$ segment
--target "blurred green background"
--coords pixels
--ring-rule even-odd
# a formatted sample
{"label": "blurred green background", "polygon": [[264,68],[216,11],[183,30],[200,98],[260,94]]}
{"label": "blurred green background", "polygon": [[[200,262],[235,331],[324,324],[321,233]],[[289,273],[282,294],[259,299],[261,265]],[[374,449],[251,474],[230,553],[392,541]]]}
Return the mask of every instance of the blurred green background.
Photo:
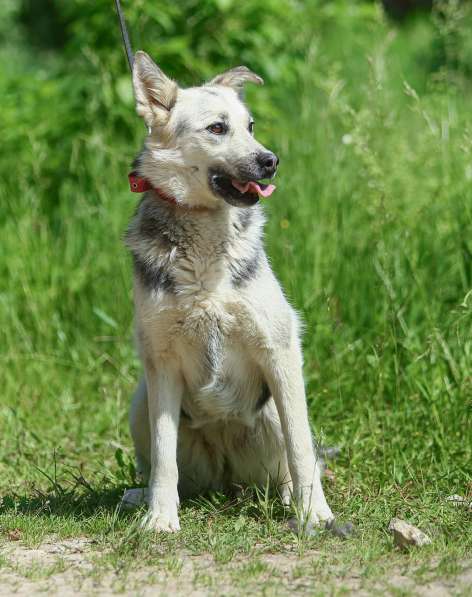
{"label": "blurred green background", "polygon": [[[196,84],[228,67],[245,64],[265,78],[266,87],[248,90],[248,101],[256,116],[258,138],[281,156],[277,193],[267,203],[267,245],[272,263],[290,298],[306,320],[305,351],[307,389],[313,424],[326,441],[344,446],[336,488],[329,497],[340,510],[358,510],[362,495],[391,496],[400,487],[419,500],[468,491],[472,453],[470,418],[472,389],[472,34],[471,4],[450,0],[408,15],[387,1],[390,17],[379,2],[302,0],[182,0],[122,0],[134,48],[147,50],[165,71],[184,85]],[[137,201],[127,190],[127,171],[143,139],[144,127],[135,114],[130,80],[112,0],[2,0],[0,11],[0,240],[1,395],[0,400],[0,489],[27,493],[50,482],[32,464],[51,475],[80,468],[93,485],[133,482],[132,454],[126,421],[129,397],[141,370],[132,345],[132,271],[121,237]]]}

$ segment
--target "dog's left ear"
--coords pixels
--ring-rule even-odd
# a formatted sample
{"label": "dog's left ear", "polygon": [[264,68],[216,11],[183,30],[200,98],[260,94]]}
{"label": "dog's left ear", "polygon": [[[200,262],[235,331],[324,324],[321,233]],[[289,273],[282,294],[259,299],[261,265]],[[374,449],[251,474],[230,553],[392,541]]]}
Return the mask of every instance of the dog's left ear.
{"label": "dog's left ear", "polygon": [[261,77],[244,66],[238,66],[222,73],[213,78],[209,83],[211,85],[220,85],[232,87],[240,96],[242,96],[244,86],[247,82],[262,85],[264,82]]}
{"label": "dog's left ear", "polygon": [[165,124],[176,101],[177,97],[178,87],[176,83],[165,75],[163,71],[154,63],[147,53],[141,51],[137,51],[134,57],[133,72],[133,84],[136,101],[136,109],[138,114],[144,119],[147,126],[150,127],[157,124]]}

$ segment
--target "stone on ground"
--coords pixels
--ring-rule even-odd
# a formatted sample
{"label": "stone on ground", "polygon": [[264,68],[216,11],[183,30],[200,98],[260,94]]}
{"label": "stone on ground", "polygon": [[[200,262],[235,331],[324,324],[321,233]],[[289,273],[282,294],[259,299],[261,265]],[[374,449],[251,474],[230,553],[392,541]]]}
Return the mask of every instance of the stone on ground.
{"label": "stone on ground", "polygon": [[398,518],[393,518],[389,524],[388,530],[392,532],[395,545],[396,545],[402,549],[407,549],[412,546],[416,546],[420,547],[431,543],[430,537],[418,528]]}

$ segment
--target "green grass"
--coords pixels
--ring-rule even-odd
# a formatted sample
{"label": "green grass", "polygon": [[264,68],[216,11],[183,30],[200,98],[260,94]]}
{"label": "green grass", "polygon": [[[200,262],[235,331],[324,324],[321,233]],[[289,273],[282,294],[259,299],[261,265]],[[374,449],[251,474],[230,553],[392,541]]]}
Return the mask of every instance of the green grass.
{"label": "green grass", "polygon": [[[47,105],[48,83],[31,69],[35,58],[27,57],[28,88],[42,92],[41,122],[21,121],[23,106],[5,74],[2,83],[12,127],[26,128],[18,151],[2,156],[0,296],[1,353],[0,444],[0,546],[8,544],[8,532],[19,528],[22,544],[34,548],[47,538],[89,537],[94,539],[92,577],[113,572],[116,591],[130,586],[135,567],[150,567],[149,583],[164,575],[179,579],[188,555],[208,554],[210,564],[193,572],[193,587],[222,592],[301,590],[319,594],[341,594],[354,573],[368,591],[387,586],[390,570],[400,570],[418,582],[457,574],[471,555],[470,513],[444,503],[446,495],[471,493],[472,301],[472,132],[471,83],[451,45],[437,64],[430,48],[451,34],[444,23],[417,22],[402,30],[393,29],[375,10],[360,8],[330,13],[331,7],[322,12],[315,34],[302,30],[307,55],[294,82],[268,81],[275,98],[272,113],[259,106],[257,124],[261,140],[282,156],[277,193],[267,203],[267,246],[275,271],[306,324],[304,343],[307,390],[313,427],[324,442],[342,446],[342,457],[330,466],[336,478],[324,480],[328,499],[337,515],[356,524],[356,536],[344,543],[324,532],[311,539],[297,538],[286,529],[287,514],[279,504],[250,492],[236,502],[222,495],[182,504],[182,533],[175,537],[141,535],[134,515],[117,511],[121,491],[135,483],[131,443],[127,428],[127,404],[141,370],[132,345],[131,266],[121,238],[136,201],[126,190],[126,172],[143,131],[139,122],[130,120],[129,139],[106,120],[75,134],[66,172],[54,172],[55,148],[44,134],[55,107]],[[394,550],[386,528],[392,515],[404,518],[432,534],[432,546],[405,555]],[[293,553],[300,563],[284,574],[265,557]],[[33,567],[21,573],[34,579],[43,574]],[[13,566],[0,552],[0,570]],[[125,101],[119,111],[133,110]]]}

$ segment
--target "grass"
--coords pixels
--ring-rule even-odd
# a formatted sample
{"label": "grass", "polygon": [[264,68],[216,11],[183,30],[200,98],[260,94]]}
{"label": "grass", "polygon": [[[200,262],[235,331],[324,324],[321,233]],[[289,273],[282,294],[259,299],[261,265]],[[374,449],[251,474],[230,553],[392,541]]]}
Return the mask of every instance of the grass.
{"label": "grass", "polygon": [[[387,588],[392,570],[412,578],[418,586],[431,579],[457,575],[471,555],[470,514],[444,502],[449,494],[471,495],[472,294],[472,205],[470,201],[472,138],[471,82],[449,52],[435,65],[428,51],[438,39],[454,35],[444,23],[420,21],[398,31],[375,11],[349,10],[332,15],[326,8],[316,36],[306,35],[306,59],[296,83],[281,90],[272,82],[281,119],[275,124],[261,112],[257,123],[261,140],[282,155],[277,192],[267,205],[267,247],[276,273],[307,324],[304,343],[308,400],[314,429],[325,442],[342,446],[341,459],[330,465],[335,477],[324,482],[333,511],[356,525],[356,535],[345,543],[323,532],[311,539],[297,538],[286,529],[287,514],[275,499],[251,492],[236,501],[219,495],[182,504],[182,532],[177,536],[142,535],[137,528],[137,515],[120,513],[117,508],[122,491],[135,483],[131,443],[127,428],[128,402],[141,369],[132,346],[131,268],[121,237],[135,204],[126,189],[126,170],[143,131],[138,123],[127,142],[106,124],[75,137],[67,175],[53,179],[60,201],[50,201],[51,180],[44,178],[45,164],[55,152],[35,129],[25,138],[20,165],[12,154],[1,158],[4,177],[0,181],[2,248],[0,306],[2,395],[0,399],[0,550],[12,546],[9,533],[16,531],[25,547],[36,547],[49,538],[92,538],[92,568],[85,573],[97,583],[111,573],[115,590],[132,590],[136,568],[146,570],[147,583],[160,582],[163,577],[222,594],[257,590],[268,594],[296,590],[318,594],[341,594],[362,587],[371,592]],[[404,554],[394,550],[386,528],[392,516],[404,518],[430,533],[434,543],[421,551]],[[43,573],[33,565],[21,573],[37,580]],[[0,552],[0,571],[15,565]],[[392,587],[391,593],[408,594],[412,587]],[[188,560],[200,562],[188,576]],[[44,575],[64,567],[50,563]],[[31,87],[44,85],[32,76]],[[447,23],[461,27],[460,17]]]}

